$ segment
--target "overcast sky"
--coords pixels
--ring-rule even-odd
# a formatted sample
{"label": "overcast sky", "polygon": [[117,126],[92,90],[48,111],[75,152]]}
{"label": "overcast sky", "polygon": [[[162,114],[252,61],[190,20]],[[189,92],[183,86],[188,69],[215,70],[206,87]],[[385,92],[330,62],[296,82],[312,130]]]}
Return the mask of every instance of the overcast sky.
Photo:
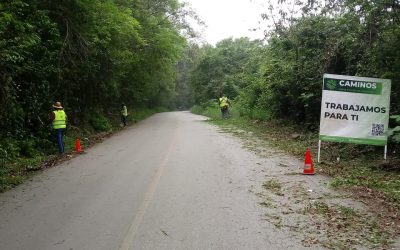
{"label": "overcast sky", "polygon": [[[260,4],[261,0],[179,0],[181,1],[190,3],[193,9],[197,12],[200,17],[207,25],[203,33],[205,40],[209,43],[214,45],[219,41],[229,37],[237,38],[246,36],[255,39],[263,39],[263,30],[260,26],[260,21],[262,24],[261,13],[266,10]],[[251,29],[258,29],[255,31],[248,31]]]}

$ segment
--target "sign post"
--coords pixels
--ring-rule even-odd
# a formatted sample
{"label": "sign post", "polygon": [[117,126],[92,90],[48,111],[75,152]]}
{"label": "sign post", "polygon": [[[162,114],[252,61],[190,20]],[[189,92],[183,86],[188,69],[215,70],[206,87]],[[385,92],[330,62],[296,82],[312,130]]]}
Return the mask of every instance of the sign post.
{"label": "sign post", "polygon": [[318,163],[320,159],[321,141],[341,142],[361,144],[381,146],[385,146],[384,157],[386,160],[387,146],[387,135],[389,116],[391,84],[391,80],[374,78],[348,76],[328,74],[324,74],[321,108],[320,129],[318,151]]}

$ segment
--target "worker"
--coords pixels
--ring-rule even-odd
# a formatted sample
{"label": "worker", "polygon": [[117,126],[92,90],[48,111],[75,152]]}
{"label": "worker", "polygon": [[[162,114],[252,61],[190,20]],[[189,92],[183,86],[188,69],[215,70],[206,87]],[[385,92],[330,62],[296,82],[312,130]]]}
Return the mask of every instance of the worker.
{"label": "worker", "polygon": [[121,118],[123,126],[123,127],[127,126],[127,119],[128,113],[126,105],[123,102],[121,105]]}
{"label": "worker", "polygon": [[221,95],[223,96],[219,98],[219,105],[221,110],[222,118],[224,119],[229,117],[229,108],[231,103],[230,102],[228,98],[224,95]]}
{"label": "worker", "polygon": [[54,110],[51,114],[52,128],[53,128],[55,132],[59,150],[59,153],[62,154],[64,153],[64,141],[63,139],[66,128],[66,124],[67,116],[60,102],[57,101],[53,106]]}

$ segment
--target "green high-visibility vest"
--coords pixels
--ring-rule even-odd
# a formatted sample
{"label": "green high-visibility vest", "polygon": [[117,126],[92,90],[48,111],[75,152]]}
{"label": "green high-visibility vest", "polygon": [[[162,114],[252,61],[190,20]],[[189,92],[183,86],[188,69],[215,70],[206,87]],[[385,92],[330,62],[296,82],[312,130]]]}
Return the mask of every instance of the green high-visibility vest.
{"label": "green high-visibility vest", "polygon": [[226,97],[222,97],[219,99],[220,103],[220,107],[222,108],[226,106],[228,106],[228,98]]}
{"label": "green high-visibility vest", "polygon": [[124,116],[128,116],[127,107],[125,106],[124,105],[121,111],[121,114]]}
{"label": "green high-visibility vest", "polygon": [[55,117],[52,123],[53,129],[65,129],[66,127],[66,117],[67,117],[64,111],[65,110],[56,110],[52,112],[55,114]]}

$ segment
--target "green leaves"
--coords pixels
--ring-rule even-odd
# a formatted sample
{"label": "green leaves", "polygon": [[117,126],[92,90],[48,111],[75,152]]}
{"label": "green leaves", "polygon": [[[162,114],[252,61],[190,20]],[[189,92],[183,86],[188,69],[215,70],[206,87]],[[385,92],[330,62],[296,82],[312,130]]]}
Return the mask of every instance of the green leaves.
{"label": "green leaves", "polygon": [[26,130],[37,127],[37,122],[42,110],[43,104],[48,100],[47,92],[50,87],[50,81],[55,78],[57,71],[57,46],[59,43],[59,34],[54,25],[44,10],[38,10],[35,1],[9,1],[1,3],[0,26],[0,132],[0,137],[5,135],[9,136],[12,135],[19,136]]}
{"label": "green leaves", "polygon": [[43,131],[40,120],[47,122],[52,101],[61,101],[71,116],[71,123],[84,124],[87,119],[88,110],[94,110],[101,113],[117,108],[122,101],[131,106],[151,106],[170,105],[173,101],[176,75],[175,66],[183,51],[185,40],[180,34],[181,22],[184,18],[184,13],[180,9],[181,5],[175,0],[155,0],[150,2],[143,0],[88,0],[62,1],[40,0],[18,0],[14,1],[1,1],[0,9],[0,137],[23,135]]}
{"label": "green leaves", "polygon": [[204,55],[201,59],[198,65],[193,71],[191,81],[194,89],[196,101],[201,102],[214,98],[220,97],[223,93],[232,99],[238,96],[241,89],[251,84],[254,79],[253,74],[258,72],[259,68],[260,60],[259,56],[262,52],[261,42],[257,41],[252,42],[247,38],[235,39],[237,40],[227,39],[222,41],[217,44],[215,48],[203,47]]}
{"label": "green leaves", "polygon": [[391,114],[390,119],[392,119],[395,126],[394,128],[389,128],[387,133],[391,140],[396,141],[394,142],[400,143],[400,115],[392,115]]}
{"label": "green leaves", "polygon": [[[268,12],[262,18],[269,18],[275,24],[269,29],[267,43],[258,45],[260,49],[255,49],[250,45],[245,45],[244,39],[233,41],[228,40],[222,41],[214,48],[203,48],[205,54],[192,74],[192,80],[196,102],[203,102],[218,95],[221,91],[235,97],[242,114],[252,117],[284,118],[294,120],[299,123],[308,124],[310,128],[316,128],[319,122],[321,101],[321,82],[324,73],[365,76],[392,79],[391,112],[395,114],[400,113],[400,23],[400,8],[396,5],[379,3],[372,1],[351,0],[342,2],[316,1],[302,3],[290,1],[296,7],[292,11],[271,5]],[[334,89],[336,82],[328,82],[326,88]]]}

